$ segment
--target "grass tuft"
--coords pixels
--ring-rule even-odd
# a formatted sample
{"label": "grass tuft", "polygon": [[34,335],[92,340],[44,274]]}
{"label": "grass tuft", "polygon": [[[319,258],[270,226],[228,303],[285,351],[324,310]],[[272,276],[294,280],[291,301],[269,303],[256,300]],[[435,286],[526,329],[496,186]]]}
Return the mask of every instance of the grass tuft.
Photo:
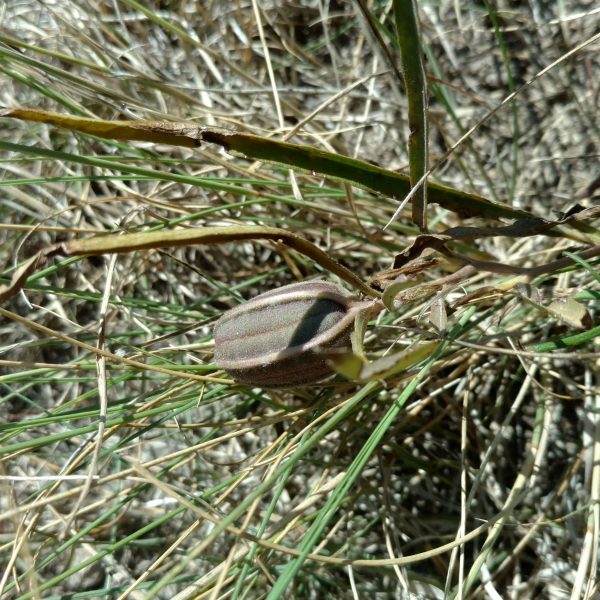
{"label": "grass tuft", "polygon": [[[597,209],[598,189],[598,10],[585,0],[558,3],[356,2],[136,2],[132,0],[21,0],[5,3],[0,13],[0,348],[0,589],[1,598],[235,598],[596,598],[600,513],[598,395],[599,290]],[[295,389],[271,390],[238,385],[214,363],[212,325],[229,308],[283,284],[317,278],[333,279],[352,293],[384,298],[357,346],[371,361],[384,358],[385,369],[354,367],[380,376],[363,382],[336,377]],[[82,120],[183,123],[213,134],[201,142],[150,135],[112,138],[72,125]],[[8,118],[19,106],[69,116],[68,124]],[[418,195],[404,203],[411,186],[426,176],[429,205]],[[424,80],[405,84],[397,76],[411,61]],[[422,133],[416,149],[409,135],[419,117]],[[408,23],[420,44],[396,30]],[[399,8],[418,5],[409,24]],[[396,352],[407,368],[390,364]]]}

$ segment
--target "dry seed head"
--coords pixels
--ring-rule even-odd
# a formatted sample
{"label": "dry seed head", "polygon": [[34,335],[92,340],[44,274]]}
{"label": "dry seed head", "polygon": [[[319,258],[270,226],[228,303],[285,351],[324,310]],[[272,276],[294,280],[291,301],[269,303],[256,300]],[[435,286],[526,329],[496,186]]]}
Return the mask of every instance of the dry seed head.
{"label": "dry seed head", "polygon": [[318,281],[292,284],[264,293],[245,303],[226,312],[214,326],[215,351],[214,355],[216,363],[238,382],[265,387],[288,387],[316,382],[334,374],[326,359],[329,353],[351,348],[350,336],[358,309],[363,303],[348,297],[341,288],[331,282]]}

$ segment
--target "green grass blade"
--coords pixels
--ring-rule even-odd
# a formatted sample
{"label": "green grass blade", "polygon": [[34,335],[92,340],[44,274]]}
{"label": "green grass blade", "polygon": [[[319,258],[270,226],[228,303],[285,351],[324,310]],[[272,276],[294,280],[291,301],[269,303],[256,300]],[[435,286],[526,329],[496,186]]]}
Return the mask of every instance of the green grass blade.
{"label": "green grass blade", "polygon": [[[427,99],[428,93],[422,57],[418,20],[417,7],[414,0],[394,0],[394,11],[398,41],[401,54],[402,69],[408,103],[408,120],[409,130],[408,147],[410,178],[411,186],[415,186],[428,170],[428,138]],[[412,199],[412,220],[421,231],[427,231],[427,188],[424,184],[414,195]]]}
{"label": "green grass blade", "polygon": [[[400,199],[410,193],[410,179],[406,176],[361,160],[307,146],[274,140],[270,138],[221,129],[202,128],[188,123],[170,123],[150,121],[103,121],[23,108],[3,111],[1,115],[22,119],[47,123],[110,139],[151,141],[193,147],[204,141],[222,146],[228,151],[246,158],[263,161],[305,171],[315,175],[326,176],[346,181],[358,187]],[[532,216],[528,212],[490,201],[482,197],[438,184],[427,183],[428,200],[464,217],[504,218],[515,219],[521,217]],[[64,160],[69,156],[70,160],[147,176],[157,176],[157,171],[127,165],[111,160],[56,153],[39,148],[37,154]],[[210,178],[197,179],[184,175],[164,173],[163,179],[193,184],[209,187]],[[36,154],[35,149],[2,142],[0,148],[30,154]],[[228,189],[227,185],[221,184],[218,189]]]}
{"label": "green grass blade", "polygon": [[[425,378],[432,366],[439,358],[447,347],[449,340],[445,340],[439,347],[427,360],[424,365],[415,376],[411,379],[397,399],[388,410],[354,460],[348,470],[327,501],[314,522],[304,536],[298,548],[301,554],[290,562],[278,579],[268,596],[266,600],[277,600],[284,596],[288,587],[310,553],[322,537],[323,532],[332,518],[336,515],[354,482],[363,470],[369,459],[380,443],[386,432],[394,422],[396,418],[421,381]],[[449,335],[449,339],[453,339],[458,336],[476,310],[472,308],[464,313],[459,323]]]}

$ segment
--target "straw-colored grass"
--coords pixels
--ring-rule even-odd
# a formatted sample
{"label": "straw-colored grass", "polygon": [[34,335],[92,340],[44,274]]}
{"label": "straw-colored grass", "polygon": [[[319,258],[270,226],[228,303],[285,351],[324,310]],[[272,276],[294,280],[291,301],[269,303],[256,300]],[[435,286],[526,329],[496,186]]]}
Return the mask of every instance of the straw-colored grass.
{"label": "straw-colored grass", "polygon": [[[3,118],[0,139],[0,289],[7,289],[19,266],[51,245],[98,235],[214,227],[280,228],[313,244],[367,284],[418,240],[433,247],[431,261],[384,298],[388,306],[369,322],[363,346],[370,361],[436,340],[422,362],[386,378],[352,382],[339,375],[325,382],[277,391],[238,385],[213,362],[212,324],[227,308],[285,283],[321,277],[341,281],[318,255],[266,238],[207,245],[201,243],[95,256],[57,254],[31,271],[0,306],[0,597],[17,599],[150,598],[549,598],[596,598],[600,510],[600,433],[598,383],[598,233],[591,210],[598,198],[598,9],[589,1],[506,3],[417,2],[428,95],[428,134],[409,152],[408,98],[419,91],[401,78],[411,45],[398,43],[393,9],[405,11],[411,2],[340,2],[331,0],[214,2],[137,2],[133,0],[13,0],[0,7],[0,103],[5,110],[20,106],[96,119],[195,122],[351,157],[418,179],[429,168],[428,180],[489,201],[506,216],[536,215],[538,221],[489,220],[434,203],[418,191],[409,202],[358,183],[352,173],[336,179],[281,158],[281,164],[234,155],[216,143],[192,149],[143,141],[110,140],[30,121]],[[424,228],[453,238],[416,238]],[[397,274],[375,279],[379,291]]]}

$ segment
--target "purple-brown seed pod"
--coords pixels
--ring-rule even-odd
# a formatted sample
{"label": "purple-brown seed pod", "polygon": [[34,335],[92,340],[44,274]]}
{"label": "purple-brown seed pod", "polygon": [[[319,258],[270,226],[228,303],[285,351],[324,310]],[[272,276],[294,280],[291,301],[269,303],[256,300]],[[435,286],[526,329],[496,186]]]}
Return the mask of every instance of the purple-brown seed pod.
{"label": "purple-brown seed pod", "polygon": [[350,336],[359,305],[364,305],[350,298],[335,284],[323,281],[292,284],[264,293],[241,305],[227,311],[216,323],[214,329],[215,350],[214,357],[218,366],[226,371],[236,381],[262,387],[287,387],[317,382],[334,374],[326,359],[329,349],[351,349]]}

